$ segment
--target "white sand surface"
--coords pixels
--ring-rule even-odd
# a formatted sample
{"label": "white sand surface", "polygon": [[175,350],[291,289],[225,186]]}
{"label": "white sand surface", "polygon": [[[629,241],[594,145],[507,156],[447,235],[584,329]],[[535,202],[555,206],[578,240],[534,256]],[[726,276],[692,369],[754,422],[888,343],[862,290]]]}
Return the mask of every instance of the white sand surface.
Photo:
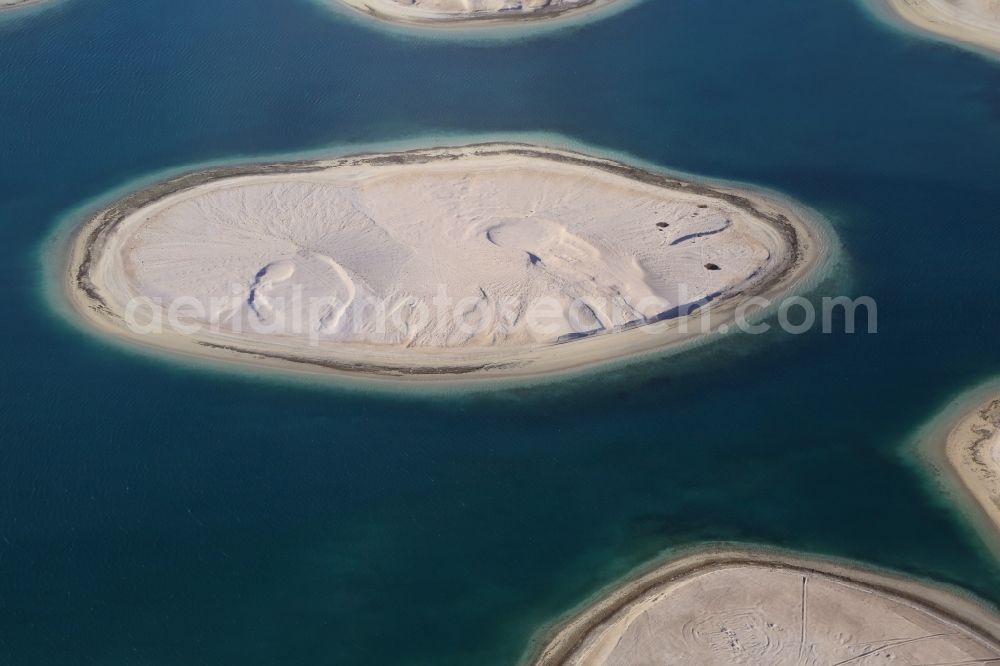
{"label": "white sand surface", "polygon": [[[716,326],[732,320],[736,307],[754,295],[782,295],[825,258],[827,247],[798,209],[760,195],[693,184],[578,153],[513,144],[482,144],[313,162],[224,168],[193,174],[139,192],[96,214],[77,234],[68,275],[70,300],[89,323],[144,344],[190,353],[329,370],[399,376],[533,374],[582,365],[700,338],[708,316]],[[171,307],[181,324],[150,332],[135,323],[170,323]]]}
{"label": "white sand surface", "polygon": [[1000,0],[883,0],[891,12],[898,18],[923,31],[949,40],[990,50],[994,52],[1000,52]]}
{"label": "white sand surface", "polygon": [[410,25],[442,27],[468,27],[504,24],[514,25],[532,21],[555,19],[594,11],[625,0],[326,0],[378,19],[391,22]]}
{"label": "white sand surface", "polygon": [[709,551],[680,558],[620,587],[555,630],[535,661],[536,666],[576,665],[639,666],[658,664],[813,666],[893,664],[975,664],[1000,662],[1000,621],[989,609],[961,595],[904,578],[795,555],[749,551]]}

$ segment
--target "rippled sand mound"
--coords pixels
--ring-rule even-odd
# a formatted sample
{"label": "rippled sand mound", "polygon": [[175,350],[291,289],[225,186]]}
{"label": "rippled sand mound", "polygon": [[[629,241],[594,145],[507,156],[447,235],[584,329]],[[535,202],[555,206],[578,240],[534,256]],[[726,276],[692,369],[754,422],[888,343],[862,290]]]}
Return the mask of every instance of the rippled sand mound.
{"label": "rippled sand mound", "polygon": [[885,0],[893,12],[904,21],[929,33],[951,40],[1000,52],[1000,0]]}
{"label": "rippled sand mound", "polygon": [[[607,160],[537,147],[490,144],[304,163],[226,168],[190,175],[138,193],[97,214],[79,236],[70,292],[88,318],[159,346],[194,345],[340,369],[358,369],[399,374],[433,374],[525,368],[551,355],[563,367],[691,338],[692,334],[637,339],[634,330],[673,322],[706,309],[731,307],[736,301],[793,283],[823,255],[822,246],[795,214],[771,201],[667,178]],[[586,345],[586,340],[628,338],[626,346]],[[157,321],[168,330],[151,330]]]}
{"label": "rippled sand mound", "polygon": [[847,664],[974,664],[1000,660],[997,618],[966,599],[922,584],[806,558],[749,553],[717,553],[690,557],[669,564],[612,594],[568,623],[542,652],[536,666],[575,665],[635,666],[644,664],[753,665],[784,666]]}
{"label": "rippled sand mound", "polygon": [[[105,286],[122,301],[136,295],[154,295],[167,301],[192,297],[204,304],[209,316],[231,328],[248,320],[265,325],[286,317],[295,297],[329,300],[302,321],[302,330],[284,332],[364,344],[449,347],[555,342],[566,335],[604,331],[657,316],[666,308],[697,302],[743,284],[783,248],[779,239],[760,233],[739,211],[720,206],[699,209],[699,204],[557,170],[526,159],[521,164],[481,161],[476,167],[415,165],[387,177],[343,170],[309,176],[266,176],[213,187],[147,210],[132,234],[121,237],[105,277]],[[542,299],[552,299],[554,315],[546,325],[531,326],[528,307]],[[432,307],[437,296],[460,304],[464,317]],[[240,298],[210,303],[238,287]]]}

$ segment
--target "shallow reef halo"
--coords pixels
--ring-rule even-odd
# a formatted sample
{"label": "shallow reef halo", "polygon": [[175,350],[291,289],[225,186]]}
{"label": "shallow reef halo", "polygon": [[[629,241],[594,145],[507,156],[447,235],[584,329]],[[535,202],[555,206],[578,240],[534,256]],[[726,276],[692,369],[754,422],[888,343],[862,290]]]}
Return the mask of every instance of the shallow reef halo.
{"label": "shallow reef halo", "polygon": [[[473,144],[524,143],[609,160],[668,178],[675,178],[705,186],[752,192],[794,210],[796,215],[806,221],[821,254],[816,264],[795,280],[784,297],[815,294],[836,284],[842,294],[851,281],[842,249],[831,223],[818,212],[777,192],[750,184],[733,182],[680,172],[627,154],[590,145],[551,133],[427,135],[367,144],[354,143],[300,152],[250,157],[240,156],[225,160],[174,167],[140,177],[78,205],[63,216],[42,248],[43,294],[51,310],[72,326],[115,346],[162,359],[230,372],[278,376],[338,385],[342,389],[439,393],[461,391],[494,391],[513,388],[548,387],[573,379],[591,379],[612,374],[622,378],[663,372],[663,360],[675,359],[670,365],[683,368],[686,364],[675,360],[706,345],[726,343],[731,347],[755,346],[775,337],[763,335],[761,341],[737,330],[708,332],[678,344],[651,348],[580,365],[525,375],[476,377],[448,376],[439,381],[414,382],[352,373],[327,373],[319,368],[288,368],[236,363],[229,359],[180,354],[132,339],[109,336],[83,323],[68,300],[64,273],[78,230],[96,212],[127,195],[188,173],[233,166],[332,159],[371,154],[391,153],[398,154],[421,149],[458,147]],[[774,316],[778,305],[774,302],[752,315],[750,323],[763,322]]]}

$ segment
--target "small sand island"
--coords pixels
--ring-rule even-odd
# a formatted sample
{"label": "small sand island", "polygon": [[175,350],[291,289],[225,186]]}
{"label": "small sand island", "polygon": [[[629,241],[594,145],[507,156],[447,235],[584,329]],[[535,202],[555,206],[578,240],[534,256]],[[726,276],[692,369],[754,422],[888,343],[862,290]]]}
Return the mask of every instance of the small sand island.
{"label": "small sand island", "polygon": [[877,0],[884,3],[888,10],[897,18],[927,33],[959,43],[987,49],[1000,54],[1000,0]]}
{"label": "small sand island", "polygon": [[627,0],[326,0],[383,21],[415,26],[436,27],[468,27],[502,25],[514,25],[579,15],[601,9]]}
{"label": "small sand island", "polygon": [[987,542],[1000,550],[1000,385],[994,383],[962,396],[943,413],[919,442],[922,455],[936,472],[960,505],[966,508],[976,525],[982,527]]}
{"label": "small sand island", "polygon": [[974,664],[1000,662],[1000,620],[982,605],[962,595],[912,580],[818,559],[765,551],[711,551],[698,552],[672,561],[620,587],[556,629],[533,662],[535,666],[593,665],[696,664],[703,666],[741,664],[770,666],[896,664]]}
{"label": "small sand island", "polygon": [[44,0],[0,0],[0,12],[7,9],[13,9],[39,3]]}
{"label": "small sand island", "polygon": [[814,222],[788,202],[753,191],[694,183],[576,152],[528,145],[496,143],[352,156],[332,160],[222,167],[191,173],[136,192],[93,215],[73,236],[65,285],[71,305],[89,324],[137,343],[183,353],[296,369],[397,377],[529,375],[567,369],[691,341],[728,322],[754,296],[773,298],[786,294],[827,256],[828,244]]}

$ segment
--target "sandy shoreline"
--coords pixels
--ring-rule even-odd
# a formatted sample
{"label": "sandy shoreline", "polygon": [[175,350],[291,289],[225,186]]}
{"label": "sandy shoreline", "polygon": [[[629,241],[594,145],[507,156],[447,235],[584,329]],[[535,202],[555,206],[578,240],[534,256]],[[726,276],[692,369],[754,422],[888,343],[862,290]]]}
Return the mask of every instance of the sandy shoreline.
{"label": "sandy shoreline", "polygon": [[995,0],[875,0],[890,18],[925,34],[959,44],[989,51],[1000,55],[1000,3]]}
{"label": "sandy shoreline", "polygon": [[535,3],[507,0],[479,0],[474,2],[451,0],[418,0],[410,4],[389,0],[323,0],[325,4],[343,8],[350,13],[401,26],[440,29],[506,28],[554,22],[562,22],[571,18],[576,19],[625,4],[629,0],[558,0],[554,2]]}
{"label": "sandy shoreline", "polygon": [[[70,268],[65,274],[65,293],[74,312],[90,326],[137,345],[210,360],[234,360],[266,368],[394,379],[444,379],[490,377],[523,377],[563,371],[659,349],[689,344],[705,337],[702,319],[710,314],[713,330],[734,320],[737,306],[753,295],[773,298],[788,293],[828,257],[830,248],[820,229],[800,210],[756,192],[695,184],[614,161],[573,152],[525,145],[499,143],[346,157],[337,159],[223,167],[186,174],[133,193],[96,213],[74,233],[69,254]],[[290,340],[255,340],[207,332],[196,339],[169,333],[155,336],[134,336],[93,276],[102,248],[114,238],[120,224],[138,211],[163,202],[180,193],[213,187],[215,183],[265,177],[313,177],[327,169],[346,167],[368,169],[405,168],[409,165],[443,164],[471,159],[540,160],[567,170],[575,177],[597,170],[613,179],[624,179],[638,187],[676,192],[678,196],[711,199],[762,221],[769,233],[789,248],[786,254],[769,259],[768,271],[690,315],[551,344],[520,345],[516,350],[479,348],[443,355],[440,349],[410,350],[404,359],[396,349],[340,344],[334,349],[306,349]]]}
{"label": "sandy shoreline", "polygon": [[917,437],[917,449],[926,466],[930,468],[944,490],[978,530],[988,545],[1000,554],[1000,383],[992,382],[962,395],[951,403]]}
{"label": "sandy shoreline", "polygon": [[695,551],[668,561],[620,585],[547,633],[545,640],[529,660],[534,665],[661,663],[667,654],[678,663],[720,664],[739,663],[797,664],[804,663],[855,663],[857,659],[891,657],[910,664],[915,657],[941,663],[982,663],[1000,659],[1000,619],[988,607],[959,592],[912,579],[831,560],[807,557],[775,550],[714,547]]}

